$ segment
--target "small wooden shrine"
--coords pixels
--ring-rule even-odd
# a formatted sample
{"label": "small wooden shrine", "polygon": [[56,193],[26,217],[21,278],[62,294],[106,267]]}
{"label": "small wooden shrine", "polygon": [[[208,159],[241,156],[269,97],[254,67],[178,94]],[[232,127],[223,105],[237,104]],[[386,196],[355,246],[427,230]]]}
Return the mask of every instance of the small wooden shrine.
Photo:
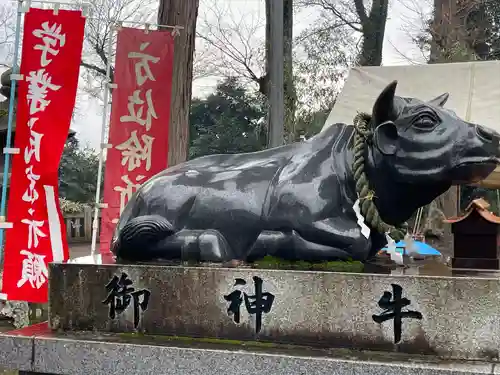
{"label": "small wooden shrine", "polygon": [[458,268],[499,270],[500,217],[489,211],[490,205],[487,201],[482,198],[478,198],[471,202],[462,216],[448,219],[444,222],[452,224],[452,232],[454,236],[454,254],[452,260],[452,268]]}

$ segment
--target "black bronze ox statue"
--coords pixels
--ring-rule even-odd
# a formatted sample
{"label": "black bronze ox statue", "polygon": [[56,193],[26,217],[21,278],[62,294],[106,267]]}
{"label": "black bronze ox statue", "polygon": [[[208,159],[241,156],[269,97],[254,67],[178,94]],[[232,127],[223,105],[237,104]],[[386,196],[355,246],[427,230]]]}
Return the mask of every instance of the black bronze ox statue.
{"label": "black bronze ox statue", "polygon": [[[270,255],[289,260],[319,261],[352,259],[364,261],[374,256],[386,243],[386,233],[409,218],[416,209],[429,203],[453,184],[468,183],[483,179],[491,173],[499,162],[499,134],[487,128],[464,121],[443,107],[449,96],[444,94],[428,102],[395,96],[397,82],[393,82],[384,89],[375,102],[371,116],[367,115],[355,126],[336,124],[309,140],[253,153],[204,156],[167,169],[149,180],[134,194],[121,215],[112,244],[112,250],[118,261],[139,262],[170,260],[195,260],[203,262],[223,262],[231,260],[251,261]],[[354,208],[356,202],[362,205],[361,215],[371,210],[371,219],[366,221],[371,230],[366,233]]]}

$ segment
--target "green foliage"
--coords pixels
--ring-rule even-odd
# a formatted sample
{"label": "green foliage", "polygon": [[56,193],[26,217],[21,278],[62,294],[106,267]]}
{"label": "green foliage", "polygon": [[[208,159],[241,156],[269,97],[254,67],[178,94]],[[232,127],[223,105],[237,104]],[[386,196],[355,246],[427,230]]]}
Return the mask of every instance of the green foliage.
{"label": "green foliage", "polygon": [[[298,0],[296,4],[298,8],[315,9],[318,14],[318,18],[300,33],[294,40],[294,72],[298,102],[296,118],[294,129],[294,140],[306,139],[320,132],[330,111],[335,103],[338,93],[342,90],[343,84],[349,70],[355,63],[360,51],[359,39],[362,34],[356,25],[356,14],[352,0],[329,0],[320,2],[308,0]],[[346,18],[354,21],[346,23]]]}
{"label": "green foliage", "polygon": [[296,121],[295,132],[295,140],[307,139],[319,133],[323,127],[328,116],[330,112],[330,108],[313,112],[304,112],[298,117]]}
{"label": "green foliage", "polygon": [[[189,155],[190,159],[206,155],[217,154],[227,154],[259,151],[267,147],[267,136],[265,107],[263,98],[259,93],[255,94],[250,93],[235,79],[229,78],[217,86],[217,90],[205,99],[193,98],[190,115],[190,142]],[[329,112],[329,108],[316,111],[302,111],[296,119],[294,133],[290,140],[295,141],[309,138],[321,131]]]}
{"label": "green foliage", "polygon": [[224,154],[259,151],[266,147],[266,130],[263,124],[265,115],[263,101],[259,96],[252,95],[235,79],[229,78],[218,85],[216,91],[204,99],[193,99],[190,114],[190,136],[189,159],[212,154]]}
{"label": "green foliage", "polygon": [[470,11],[466,20],[466,25],[468,33],[472,40],[472,47],[480,60],[495,60],[500,58],[500,2],[497,0],[487,0],[478,3],[474,10]]}
{"label": "green foliage", "polygon": [[500,215],[500,191],[497,189],[493,189],[471,186],[460,186],[460,210],[463,212],[467,207],[471,201],[477,198],[482,198],[486,200],[490,205],[489,210],[497,215]]}
{"label": "green foliage", "polygon": [[270,256],[267,256],[253,263],[254,268],[273,269],[304,270],[324,271],[345,272],[350,272],[361,273],[364,269],[363,263],[356,261],[340,261],[318,262],[294,261],[289,261]]}
{"label": "green foliage", "polygon": [[[432,42],[436,44],[438,52],[437,60],[432,62],[461,62],[475,60],[495,60],[500,59],[500,2],[497,0],[486,0],[477,3],[467,14],[464,20],[465,32],[451,29],[446,30],[452,35],[441,35],[439,30],[434,30],[434,22],[433,18],[426,19],[424,30],[412,39],[414,42],[425,55],[430,55]],[[463,40],[455,40],[458,36],[464,37]]]}
{"label": "green foliage", "polygon": [[84,211],[85,205],[85,204],[80,203],[71,201],[64,198],[59,198],[59,201],[60,207],[63,213],[80,213]]}
{"label": "green foliage", "polygon": [[86,147],[80,150],[77,138],[72,137],[66,143],[59,168],[59,193],[60,197],[73,202],[86,203],[92,203],[95,198],[99,158],[93,149]]}
{"label": "green foliage", "polygon": [[298,106],[299,114],[310,113],[320,110],[331,109],[338,93],[340,92],[345,78],[357,55],[356,37],[350,29],[338,24],[335,18],[328,13],[321,13],[319,20],[304,30],[295,40],[296,50],[294,66],[298,100]]}

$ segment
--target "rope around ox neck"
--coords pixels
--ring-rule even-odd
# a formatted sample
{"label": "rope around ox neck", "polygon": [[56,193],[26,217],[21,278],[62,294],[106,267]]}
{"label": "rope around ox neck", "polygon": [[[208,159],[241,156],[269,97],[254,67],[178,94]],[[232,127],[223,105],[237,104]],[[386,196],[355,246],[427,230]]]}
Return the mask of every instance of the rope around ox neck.
{"label": "rope around ox neck", "polygon": [[354,179],[356,186],[356,190],[360,203],[360,209],[366,223],[372,228],[383,234],[388,233],[390,237],[397,242],[404,238],[406,230],[401,227],[395,227],[388,224],[383,221],[373,200],[375,196],[375,192],[370,189],[369,182],[365,172],[365,153],[368,143],[372,141],[373,132],[368,125],[371,119],[370,115],[366,113],[359,113],[353,120],[355,130],[354,141],[354,160],[353,167]]}

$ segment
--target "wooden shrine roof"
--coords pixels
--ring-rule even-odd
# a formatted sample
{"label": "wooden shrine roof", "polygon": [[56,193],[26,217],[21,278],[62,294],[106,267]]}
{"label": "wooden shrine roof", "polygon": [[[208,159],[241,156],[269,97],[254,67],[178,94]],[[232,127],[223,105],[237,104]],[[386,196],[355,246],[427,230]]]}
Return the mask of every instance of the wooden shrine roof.
{"label": "wooden shrine roof", "polygon": [[464,215],[458,217],[454,217],[444,220],[445,223],[449,223],[451,224],[459,222],[465,220],[471,213],[475,211],[480,214],[483,218],[489,222],[496,224],[500,224],[500,217],[489,211],[490,205],[485,199],[481,198],[477,198],[472,201],[468,206],[465,211]]}

